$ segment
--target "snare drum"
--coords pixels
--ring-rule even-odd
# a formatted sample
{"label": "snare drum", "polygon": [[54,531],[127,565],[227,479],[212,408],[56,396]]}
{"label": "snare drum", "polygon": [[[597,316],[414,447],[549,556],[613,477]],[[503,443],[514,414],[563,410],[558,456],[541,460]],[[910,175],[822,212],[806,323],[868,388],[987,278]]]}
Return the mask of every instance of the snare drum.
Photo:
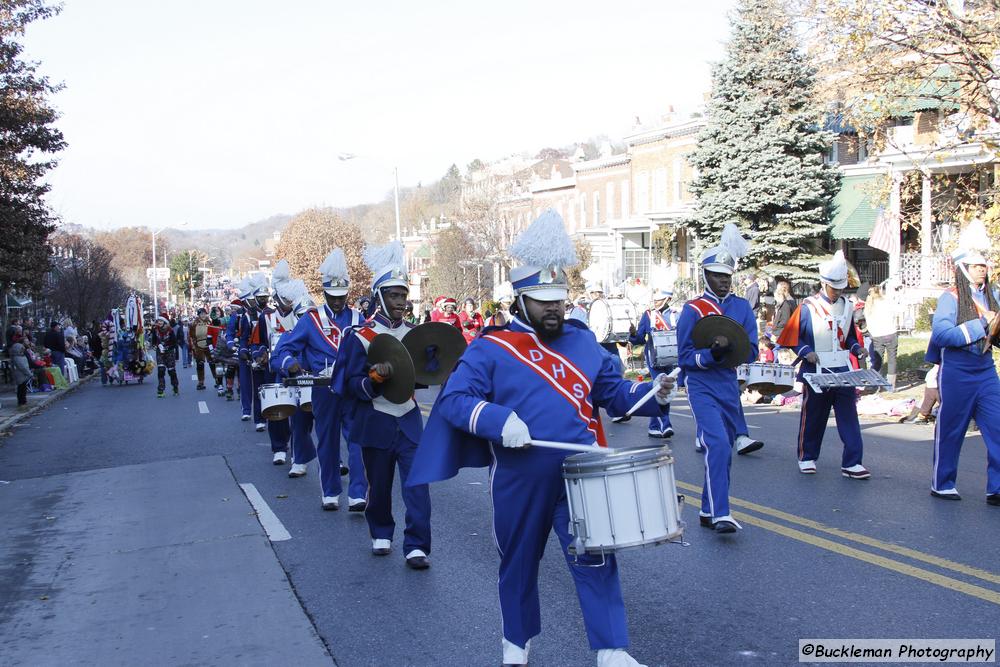
{"label": "snare drum", "polygon": [[312,404],[311,395],[312,387],[306,386],[298,387],[298,408],[306,412],[312,412]]}
{"label": "snare drum", "polygon": [[649,336],[650,340],[648,344],[652,346],[652,354],[648,356],[653,362],[653,368],[664,368],[676,366],[678,362],[678,355],[677,332],[674,330],[667,330],[663,331],[655,330],[650,332]]}
{"label": "snare drum", "polygon": [[630,327],[634,325],[636,309],[634,304],[627,299],[597,299],[590,305],[588,313],[588,324],[599,342],[628,342]]}
{"label": "snare drum", "polygon": [[668,447],[662,446],[636,449],[575,454],[566,458],[562,467],[567,493],[570,521],[569,531],[576,537],[569,548],[571,553],[601,553],[664,543],[679,539],[683,533],[684,524],[680,519],[680,511],[673,469],[674,460]]}
{"label": "snare drum", "polygon": [[267,421],[276,421],[290,417],[297,408],[297,400],[295,390],[280,384],[265,384],[260,386],[259,391],[261,403],[261,414]]}
{"label": "snare drum", "polygon": [[746,380],[746,387],[764,394],[779,393],[790,390],[794,386],[795,378],[795,367],[772,363],[752,363],[743,366]]}

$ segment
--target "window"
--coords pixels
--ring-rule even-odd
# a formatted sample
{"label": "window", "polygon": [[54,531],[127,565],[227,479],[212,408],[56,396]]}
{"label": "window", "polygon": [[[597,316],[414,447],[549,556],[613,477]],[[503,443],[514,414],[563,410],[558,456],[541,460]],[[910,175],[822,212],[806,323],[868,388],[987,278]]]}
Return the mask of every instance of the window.
{"label": "window", "polygon": [[683,159],[677,158],[673,160],[672,168],[673,184],[673,197],[675,206],[680,204],[683,200],[683,188],[684,184],[683,177]]}
{"label": "window", "polygon": [[836,137],[832,143],[830,148],[824,157],[824,161],[828,164],[834,164],[839,162],[839,137]]}
{"label": "window", "polygon": [[646,213],[649,209],[649,175],[647,171],[642,171],[637,174],[636,181],[636,196],[635,209],[637,213]]}
{"label": "window", "polygon": [[628,180],[622,180],[620,185],[621,199],[621,218],[625,219],[629,218],[631,213],[629,209],[630,203],[630,186]]}
{"label": "window", "polygon": [[597,191],[593,191],[593,226],[596,227],[600,226],[600,193]]}
{"label": "window", "polygon": [[663,167],[656,169],[654,177],[654,197],[653,210],[662,211],[667,208],[667,169]]}
{"label": "window", "polygon": [[587,217],[587,212],[586,199],[585,195],[581,193],[578,197],[580,210],[580,215],[581,227],[586,227]]}
{"label": "window", "polygon": [[605,204],[606,218],[609,219],[614,216],[615,206],[615,185],[613,181],[606,184],[606,197]]}

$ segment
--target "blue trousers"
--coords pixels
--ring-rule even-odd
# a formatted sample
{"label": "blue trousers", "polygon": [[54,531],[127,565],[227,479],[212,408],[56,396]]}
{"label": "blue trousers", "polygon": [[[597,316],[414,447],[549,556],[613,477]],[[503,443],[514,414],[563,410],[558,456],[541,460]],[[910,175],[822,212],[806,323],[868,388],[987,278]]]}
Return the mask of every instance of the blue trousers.
{"label": "blue trousers", "polygon": [[251,415],[255,390],[253,386],[251,365],[240,360],[238,370],[239,389],[242,415]]}
{"label": "blue trousers", "polygon": [[368,483],[365,472],[361,445],[350,441],[349,437],[353,417],[345,411],[341,413],[343,442],[347,444],[349,474],[348,497],[357,499],[366,497],[368,489]]}
{"label": "blue trousers", "polygon": [[[288,418],[280,420],[267,420],[267,426],[272,452],[286,452],[289,446],[290,434],[290,424]],[[255,396],[255,419],[259,419],[256,423],[264,420],[260,413],[260,397],[256,390],[259,386],[276,382],[275,375],[272,371],[253,371],[254,376]]]}
{"label": "blue trousers", "polygon": [[312,393],[313,405],[313,413],[317,438],[316,454],[318,460],[323,497],[339,497],[343,489],[340,474],[340,425],[341,409],[339,397],[331,391],[329,387],[313,387]]}
{"label": "blue trousers", "polygon": [[807,383],[803,383],[804,391],[802,399],[798,445],[798,461],[818,460],[823,437],[826,430],[830,412],[832,407],[836,419],[837,429],[844,446],[841,468],[847,468],[862,463],[863,445],[856,404],[856,389],[848,387],[825,390],[821,393],[815,392]]}
{"label": "blue trousers", "polygon": [[987,494],[1000,493],[1000,380],[992,366],[974,371],[966,370],[943,358],[940,365],[939,378],[940,406],[936,422],[933,462],[933,489],[939,491],[955,489],[960,451],[971,419],[975,418],[986,444],[988,463]]}
{"label": "blue trousers", "polygon": [[689,401],[696,420],[697,438],[705,450],[703,454],[705,470],[701,507],[701,514],[717,518],[730,515],[729,496],[732,449],[740,425],[744,423],[737,390],[735,399],[732,392],[725,392],[729,400],[702,390],[689,388]]}
{"label": "blue trousers", "polygon": [[602,566],[599,557],[581,554],[578,565],[566,550],[573,539],[569,529],[569,513],[561,467],[566,455],[555,452],[510,450],[496,446],[494,450],[494,462],[491,472],[491,493],[493,508],[493,527],[500,558],[498,587],[504,638],[523,648],[528,640],[540,633],[541,625],[538,579],[539,566],[549,534],[554,529],[572,575],[591,649],[623,648],[629,645],[624,604],[615,555],[608,555]]}
{"label": "blue trousers", "polygon": [[274,375],[268,371],[262,370],[251,370],[252,392],[252,413],[253,421],[256,425],[265,421],[261,413],[262,408],[260,396],[258,391],[260,386],[264,384],[273,382]]}
{"label": "blue trousers", "polygon": [[431,505],[428,485],[406,486],[406,481],[418,446],[397,430],[389,447],[362,447],[362,456],[369,486],[367,506],[365,514],[372,539],[393,539],[395,524],[392,514],[392,489],[397,467],[399,472],[402,498],[405,506],[404,554],[414,549],[420,549],[429,555],[431,544]]}
{"label": "blue trousers", "polygon": [[296,464],[306,464],[313,460],[317,455],[312,436],[314,421],[314,413],[301,410],[297,410],[289,419],[291,435],[290,441],[291,447],[292,462]]}
{"label": "blue trousers", "polygon": [[[669,405],[666,405],[663,416],[650,417],[648,429],[650,433],[656,432],[662,435],[668,428],[672,428],[669,416]],[[654,378],[659,374],[668,372],[672,369],[660,369],[647,366],[650,379]]]}

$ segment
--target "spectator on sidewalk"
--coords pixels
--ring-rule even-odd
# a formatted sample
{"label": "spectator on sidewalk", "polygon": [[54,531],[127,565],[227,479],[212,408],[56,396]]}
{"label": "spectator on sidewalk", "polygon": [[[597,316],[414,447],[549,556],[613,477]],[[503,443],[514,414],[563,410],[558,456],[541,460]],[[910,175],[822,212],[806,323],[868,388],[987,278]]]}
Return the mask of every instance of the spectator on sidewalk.
{"label": "spectator on sidewalk", "polygon": [[898,333],[896,323],[896,308],[894,299],[891,294],[887,294],[882,286],[875,286],[870,289],[864,308],[864,314],[867,325],[867,329],[872,339],[873,350],[884,360],[887,367],[887,379],[891,386],[890,392],[895,390],[896,370],[896,360],[898,348]]}
{"label": "spectator on sidewalk", "polygon": [[[772,324],[772,335],[774,340],[778,340],[797,305],[795,299],[792,295],[789,281],[785,278],[778,278],[774,289],[775,309]],[[793,350],[786,348],[778,348],[777,353],[778,362],[785,364],[792,364],[796,356]]]}
{"label": "spectator on sidewalk", "polygon": [[16,332],[20,336],[21,326],[20,328],[21,321],[17,318],[12,318],[5,332],[5,349],[9,350],[13,343],[13,338]]}
{"label": "spectator on sidewalk", "polygon": [[66,375],[66,366],[65,362],[66,346],[65,338],[61,324],[57,321],[53,320],[50,324],[50,328],[46,333],[43,339],[42,343],[50,352],[53,365],[60,369],[64,376]]}
{"label": "spectator on sidewalk", "polygon": [[27,405],[27,395],[28,385],[32,377],[32,372],[27,355],[27,350],[23,340],[20,326],[13,326],[12,334],[10,338],[11,342],[8,351],[13,367],[13,379],[16,386],[17,405],[20,409]]}

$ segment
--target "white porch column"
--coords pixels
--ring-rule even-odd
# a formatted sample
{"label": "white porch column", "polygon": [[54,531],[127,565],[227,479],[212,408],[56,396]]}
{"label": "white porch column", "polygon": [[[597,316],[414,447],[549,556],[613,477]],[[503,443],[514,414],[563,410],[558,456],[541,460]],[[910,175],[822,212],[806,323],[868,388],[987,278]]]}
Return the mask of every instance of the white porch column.
{"label": "white porch column", "polygon": [[[889,215],[897,234],[900,233],[901,201],[901,193],[902,173],[898,172],[892,172],[891,177],[891,189],[889,199]],[[900,248],[898,252],[890,254],[889,259],[889,276],[894,277],[898,277],[901,266],[901,256],[902,248],[900,244]]]}
{"label": "white porch column", "polygon": [[921,275],[920,286],[925,287],[932,287],[934,271],[933,262],[933,235],[931,211],[931,183],[930,176],[924,172],[922,176],[921,209]]}

